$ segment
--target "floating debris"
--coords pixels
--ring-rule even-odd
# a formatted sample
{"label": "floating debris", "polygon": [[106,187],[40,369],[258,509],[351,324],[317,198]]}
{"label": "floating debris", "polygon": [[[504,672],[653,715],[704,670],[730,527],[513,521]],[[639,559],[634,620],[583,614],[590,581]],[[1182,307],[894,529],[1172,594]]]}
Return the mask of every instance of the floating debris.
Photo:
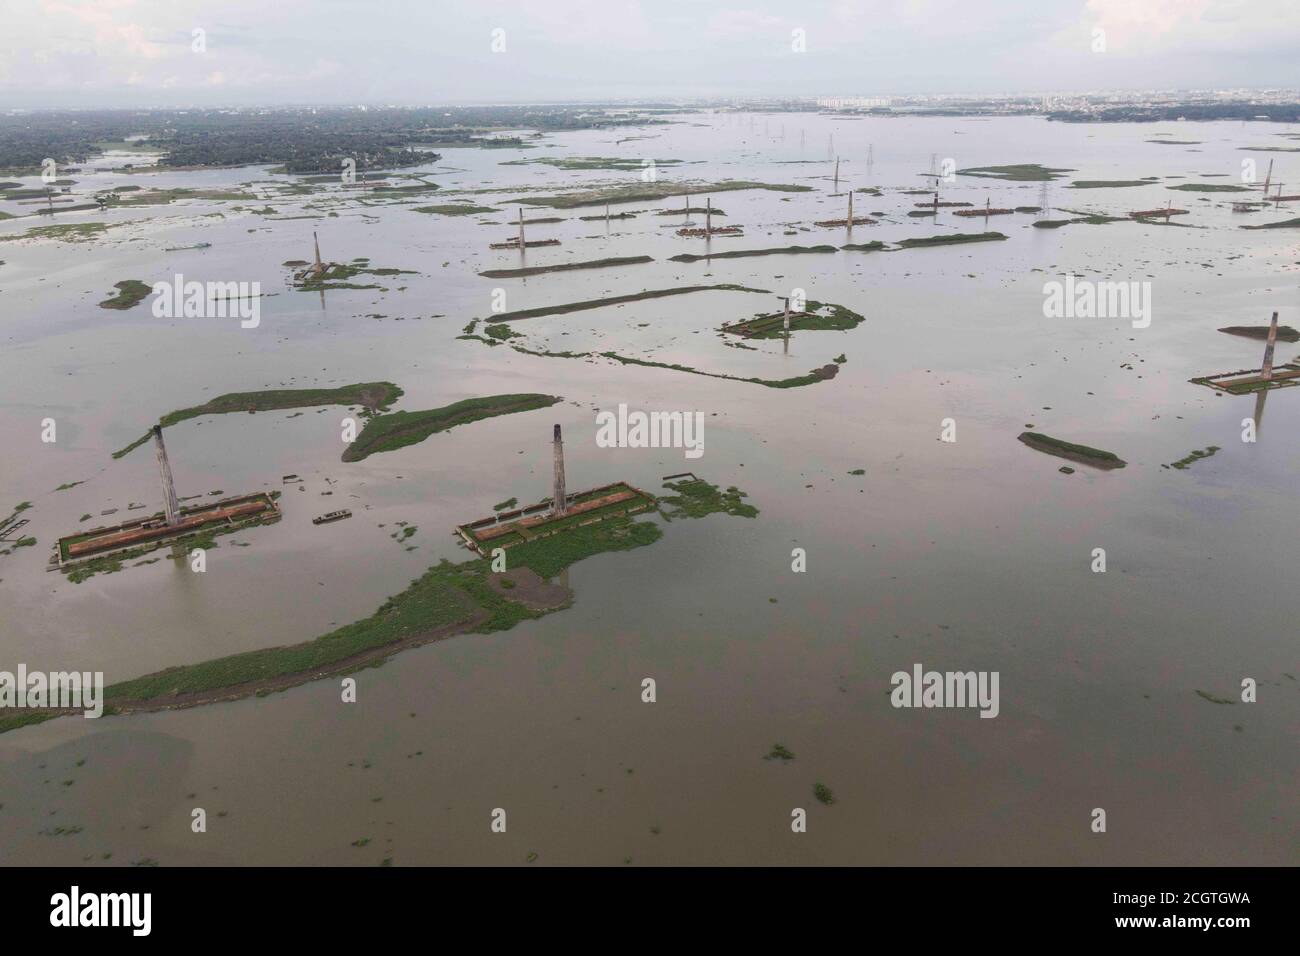
{"label": "floating debris", "polygon": [[353,515],[349,509],[341,509],[335,511],[329,512],[312,519],[313,524],[319,525],[349,518]]}

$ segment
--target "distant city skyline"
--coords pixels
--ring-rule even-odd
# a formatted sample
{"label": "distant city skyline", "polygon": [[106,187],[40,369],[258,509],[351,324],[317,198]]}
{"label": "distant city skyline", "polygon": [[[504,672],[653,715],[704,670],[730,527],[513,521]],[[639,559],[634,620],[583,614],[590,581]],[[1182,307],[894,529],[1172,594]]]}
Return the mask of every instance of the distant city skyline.
{"label": "distant city skyline", "polygon": [[774,97],[1040,94],[1140,90],[1293,88],[1300,85],[1300,4],[1292,0],[915,0],[709,3],[702,0],[547,0],[543,3],[471,0],[278,0],[274,4],[250,0],[8,0],[0,51],[0,109],[371,104],[398,105]]}

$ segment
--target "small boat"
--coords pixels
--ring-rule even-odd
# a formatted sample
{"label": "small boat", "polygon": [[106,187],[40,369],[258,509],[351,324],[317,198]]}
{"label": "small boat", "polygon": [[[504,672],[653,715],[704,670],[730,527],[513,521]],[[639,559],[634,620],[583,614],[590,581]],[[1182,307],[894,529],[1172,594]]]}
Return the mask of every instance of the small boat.
{"label": "small boat", "polygon": [[347,509],[343,509],[326,513],[312,519],[314,524],[318,525],[332,522],[352,517],[352,512]]}

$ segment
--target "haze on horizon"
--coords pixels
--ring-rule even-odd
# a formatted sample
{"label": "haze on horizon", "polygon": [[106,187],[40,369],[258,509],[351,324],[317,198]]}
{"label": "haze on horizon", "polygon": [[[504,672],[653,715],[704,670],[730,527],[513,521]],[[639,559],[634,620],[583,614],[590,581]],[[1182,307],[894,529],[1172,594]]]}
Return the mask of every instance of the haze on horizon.
{"label": "haze on horizon", "polygon": [[[221,0],[5,0],[6,28],[0,36],[0,109],[278,105],[282,104],[418,104],[835,95],[875,96],[1144,89],[1274,88],[1299,86],[1300,4],[1293,0],[820,0],[722,0],[547,0],[538,4],[508,0]],[[1091,50],[1096,28],[1106,31],[1106,52]],[[804,30],[806,52],[792,50],[794,30]],[[194,51],[194,30],[204,30],[205,51]],[[495,29],[504,40],[504,51],[492,51]]]}

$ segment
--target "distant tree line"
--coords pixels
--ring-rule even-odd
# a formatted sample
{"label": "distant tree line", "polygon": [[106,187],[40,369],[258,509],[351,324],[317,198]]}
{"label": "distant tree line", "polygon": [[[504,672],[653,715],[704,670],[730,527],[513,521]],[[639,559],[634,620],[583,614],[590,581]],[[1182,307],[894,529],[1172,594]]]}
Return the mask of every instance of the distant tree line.
{"label": "distant tree line", "polygon": [[46,157],[64,165],[80,163],[130,138],[138,138],[138,145],[162,151],[161,164],[169,166],[226,166],[256,164],[282,165],[290,172],[335,172],[346,157],[356,160],[358,170],[392,168],[426,163],[437,158],[414,147],[425,145],[455,145],[501,147],[524,145],[522,137],[502,135],[507,130],[551,131],[665,123],[657,111],[580,105],[547,107],[519,106],[391,108],[305,108],[177,111],[163,110],[46,111],[0,116],[0,169],[37,169]]}

